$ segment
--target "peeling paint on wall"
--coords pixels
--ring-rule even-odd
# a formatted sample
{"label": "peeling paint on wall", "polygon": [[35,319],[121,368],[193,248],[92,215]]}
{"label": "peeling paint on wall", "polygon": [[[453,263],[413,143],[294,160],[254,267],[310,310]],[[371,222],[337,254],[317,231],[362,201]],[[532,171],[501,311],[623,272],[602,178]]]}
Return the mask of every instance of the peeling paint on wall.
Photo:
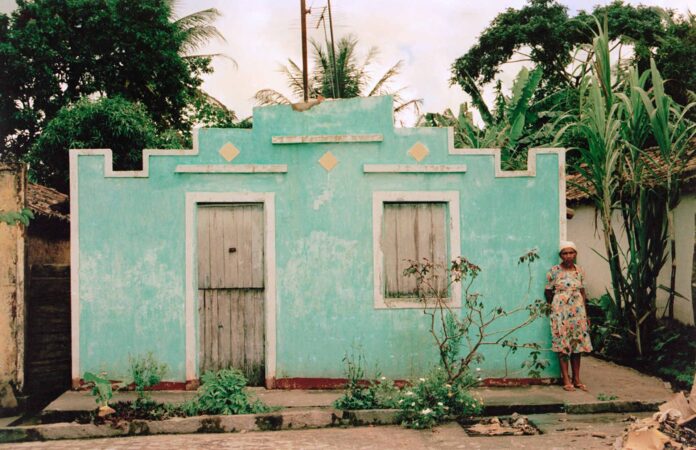
{"label": "peeling paint on wall", "polygon": [[[23,367],[24,349],[24,265],[25,230],[22,225],[8,225],[0,222],[0,282],[0,385],[8,382],[16,389],[21,391],[24,379]],[[0,212],[18,211],[25,207],[25,190],[26,176],[24,167],[17,165],[0,165]]]}
{"label": "peeling paint on wall", "polygon": [[325,188],[322,192],[318,197],[316,197],[313,203],[313,208],[314,210],[318,210],[322,205],[331,200],[331,199],[333,195],[333,191],[329,188]]}
{"label": "peeling paint on wall", "polygon": [[[533,173],[499,175],[494,152],[453,152],[447,129],[397,129],[393,127],[391,97],[327,101],[300,114],[287,105],[255,108],[253,129],[200,129],[193,151],[148,151],[142,172],[124,174],[112,170],[108,151],[73,151],[71,158],[73,177],[73,254],[80,267],[72,273],[80,288],[74,300],[79,307],[77,358],[73,376],[103,368],[113,373],[126,373],[128,355],[151,350],[170,367],[171,380],[185,381],[184,360],[196,361],[196,354],[187,354],[186,335],[193,333],[191,351],[198,352],[196,328],[186,329],[186,246],[196,242],[186,242],[186,194],[255,193],[274,196],[274,234],[269,237],[275,249],[275,309],[269,312],[276,322],[272,353],[276,369],[272,377],[342,378],[343,356],[354,345],[360,345],[371,366],[394,378],[406,378],[424,372],[437,358],[421,309],[375,309],[373,282],[372,199],[376,191],[459,191],[461,248],[449,250],[452,256],[465,255],[484,269],[476,286],[492,304],[514,308],[527,287],[515,274],[519,255],[536,246],[543,257],[533,272],[540,297],[545,270],[557,260],[556,247],[562,230],[559,171],[563,152],[533,153]],[[503,376],[505,352],[494,349],[487,351],[483,368],[487,377]],[[550,340],[548,324],[541,321],[521,332],[519,338],[536,340],[546,347]],[[364,172],[365,164],[380,167],[428,166],[440,169],[423,172]],[[253,165],[255,171],[188,171],[184,167],[226,165]],[[228,142],[241,150],[231,163],[223,161],[218,150]],[[329,173],[317,162],[329,149],[339,162]],[[429,151],[417,164],[407,151],[420,141]],[[518,366],[524,355],[518,354],[509,359],[509,366]],[[193,322],[198,324],[197,299],[193,299]],[[282,164],[284,173],[264,173]],[[331,142],[322,141],[321,136],[332,136]],[[554,366],[544,376],[555,373]]]}

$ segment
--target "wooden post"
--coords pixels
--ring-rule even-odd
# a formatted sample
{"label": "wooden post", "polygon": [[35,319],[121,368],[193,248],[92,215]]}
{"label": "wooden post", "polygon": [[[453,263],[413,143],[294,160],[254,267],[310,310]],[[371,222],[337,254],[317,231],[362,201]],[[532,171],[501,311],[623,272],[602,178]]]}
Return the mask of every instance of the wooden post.
{"label": "wooden post", "polygon": [[303,94],[304,102],[308,102],[308,93],[307,52],[307,43],[306,20],[306,11],[305,0],[300,0],[301,6],[301,18],[302,40],[302,50],[303,72]]}
{"label": "wooden post", "polygon": [[[696,226],[694,230],[695,242],[693,251],[692,266],[692,313],[694,320],[695,325],[696,323]],[[695,219],[696,221],[696,214]]]}
{"label": "wooden post", "polygon": [[332,15],[331,4],[330,0],[327,0],[329,19],[331,42],[331,55],[334,78],[335,80],[336,98],[341,98],[339,81],[338,76],[336,63],[335,52],[334,34],[333,29]]}

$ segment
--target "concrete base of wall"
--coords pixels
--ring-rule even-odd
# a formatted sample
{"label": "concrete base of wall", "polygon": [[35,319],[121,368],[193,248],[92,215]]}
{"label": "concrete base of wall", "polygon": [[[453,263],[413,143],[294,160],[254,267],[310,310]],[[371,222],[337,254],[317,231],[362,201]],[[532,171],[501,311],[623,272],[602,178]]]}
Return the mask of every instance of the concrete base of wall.
{"label": "concrete base of wall", "polygon": [[[271,380],[271,385],[270,389],[343,389],[349,381],[344,378],[282,378]],[[559,379],[555,378],[487,378],[482,380],[481,385],[488,387],[505,387],[558,384]],[[407,384],[408,380],[394,380],[395,384],[400,387]],[[363,382],[366,386],[369,382],[365,380]]]}
{"label": "concrete base of wall", "polygon": [[15,414],[19,408],[19,404],[13,390],[12,386],[9,383],[5,382],[0,384],[0,417],[10,416]]}

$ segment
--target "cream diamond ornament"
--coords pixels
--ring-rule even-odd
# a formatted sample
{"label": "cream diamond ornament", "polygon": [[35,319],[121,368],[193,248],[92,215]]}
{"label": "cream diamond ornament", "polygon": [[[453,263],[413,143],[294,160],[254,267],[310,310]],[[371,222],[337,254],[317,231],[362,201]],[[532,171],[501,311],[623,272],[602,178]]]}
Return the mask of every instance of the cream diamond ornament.
{"label": "cream diamond ornament", "polygon": [[428,149],[425,145],[418,141],[408,152],[409,155],[419,162],[423,160],[429,153]]}
{"label": "cream diamond ornament", "polygon": [[230,162],[240,154],[240,152],[235,146],[228,142],[219,150],[220,155],[227,161]]}
{"label": "cream diamond ornament", "polygon": [[327,172],[332,170],[339,162],[337,158],[328,150],[318,161],[319,163]]}

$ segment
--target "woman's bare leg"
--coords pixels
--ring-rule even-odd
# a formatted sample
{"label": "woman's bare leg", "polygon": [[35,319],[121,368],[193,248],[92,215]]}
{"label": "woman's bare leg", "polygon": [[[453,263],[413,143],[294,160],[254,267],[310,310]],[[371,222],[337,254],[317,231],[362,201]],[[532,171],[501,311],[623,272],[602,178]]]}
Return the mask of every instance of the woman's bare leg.
{"label": "woman's bare leg", "polygon": [[580,377],[581,355],[580,353],[574,353],[570,355],[570,360],[572,371],[572,383],[574,386],[583,390],[587,390],[585,386],[582,382]]}
{"label": "woman's bare leg", "polygon": [[568,356],[558,352],[559,363],[561,371],[562,381],[565,390],[569,386],[574,386],[569,375],[569,369]]}

